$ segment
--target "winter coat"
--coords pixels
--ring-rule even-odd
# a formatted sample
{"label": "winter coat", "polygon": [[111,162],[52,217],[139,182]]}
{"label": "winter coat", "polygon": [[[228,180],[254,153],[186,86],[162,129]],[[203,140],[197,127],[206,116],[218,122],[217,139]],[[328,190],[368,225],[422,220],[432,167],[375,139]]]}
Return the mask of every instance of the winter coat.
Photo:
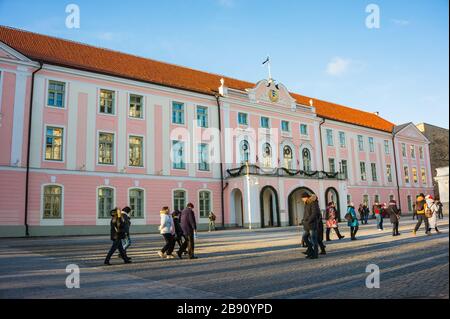
{"label": "winter coat", "polygon": [[439,208],[434,202],[432,199],[427,199],[426,201],[426,205],[425,209],[427,208],[431,210],[433,214],[432,213],[432,217],[428,218],[429,226],[429,228],[433,228],[432,229],[437,227],[438,214]]}
{"label": "winter coat", "polygon": [[190,208],[185,208],[182,212],[180,217],[181,219],[181,227],[184,234],[184,235],[188,236],[192,235],[197,228],[196,223],[195,215],[192,209]]}
{"label": "winter coat", "polygon": [[359,226],[359,223],[356,215],[355,208],[352,206],[348,206],[347,213],[350,213],[352,217],[352,220],[348,221],[348,226],[351,227],[355,227]]}
{"label": "winter coat", "polygon": [[160,224],[159,228],[160,230],[160,234],[174,234],[175,232],[174,223],[172,218],[170,215],[163,213],[161,213],[160,216]]}
{"label": "winter coat", "polygon": [[326,227],[329,228],[334,228],[338,227],[336,219],[336,208],[332,206],[329,206],[327,209],[327,214]]}
{"label": "winter coat", "polygon": [[319,217],[321,217],[321,214],[318,202],[317,197],[316,195],[311,195],[307,200],[305,204],[303,220],[302,224],[305,231],[309,231],[317,228]]}
{"label": "winter coat", "polygon": [[400,216],[400,212],[396,204],[389,204],[389,206],[387,210],[388,215],[389,213],[390,222],[393,223],[399,222]]}
{"label": "winter coat", "polygon": [[183,235],[183,230],[182,230],[179,217],[177,218],[173,218],[174,223],[175,233],[178,238],[181,238]]}
{"label": "winter coat", "polygon": [[419,196],[416,201],[416,205],[415,209],[417,213],[417,215],[424,215],[425,213],[425,206],[426,202],[424,198],[425,197]]}
{"label": "winter coat", "polygon": [[124,230],[125,226],[125,221],[122,214],[121,217],[113,216],[110,223],[110,237],[112,241],[114,241],[125,238],[125,234]]}
{"label": "winter coat", "polygon": [[131,220],[128,214],[124,213],[122,214],[124,221],[124,233],[127,235],[129,235],[130,231],[131,224]]}

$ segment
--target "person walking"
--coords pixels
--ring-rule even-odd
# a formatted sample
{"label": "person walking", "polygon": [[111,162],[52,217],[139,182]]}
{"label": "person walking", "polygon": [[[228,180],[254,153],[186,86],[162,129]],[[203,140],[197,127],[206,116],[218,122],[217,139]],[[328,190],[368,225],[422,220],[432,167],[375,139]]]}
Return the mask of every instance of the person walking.
{"label": "person walking", "polygon": [[356,234],[359,228],[359,224],[358,221],[353,202],[351,202],[348,207],[347,209],[346,220],[348,221],[348,225],[350,228],[351,240],[356,240]]}
{"label": "person walking", "polygon": [[360,204],[358,208],[358,212],[360,217],[361,224],[364,224],[364,220],[365,218],[364,214],[365,214],[363,206],[363,204]]}
{"label": "person walking", "polygon": [[443,205],[439,199],[436,199],[435,203],[438,208],[438,217],[439,219],[443,219],[444,218],[443,213]]}
{"label": "person walking", "polygon": [[363,204],[364,218],[364,224],[368,224],[369,217],[370,213],[370,211],[367,205],[365,204]]}
{"label": "person walking", "polygon": [[[122,245],[124,250],[126,251],[129,247],[131,244],[130,230],[131,224],[131,216],[130,218],[131,208],[127,206],[122,209],[122,216],[124,220],[124,239],[122,239]],[[120,257],[120,251],[118,257],[122,258]],[[131,260],[131,257],[128,258]]]}
{"label": "person walking", "polygon": [[[428,230],[431,235],[431,230],[433,229],[437,232],[435,233],[440,233],[437,226],[438,214],[439,208],[436,204],[432,196],[431,195],[427,195],[425,199],[426,201],[426,216],[428,219],[429,226]],[[431,216],[431,217],[427,217],[429,216]]]}
{"label": "person walking", "polygon": [[173,220],[169,213],[169,208],[166,206],[161,209],[160,214],[160,225],[159,227],[160,233],[163,237],[165,241],[165,246],[157,253],[161,258],[165,258],[170,259],[175,257],[172,255],[173,249],[174,251],[175,240],[174,236],[175,232],[175,228]]}
{"label": "person walking", "polygon": [[105,259],[104,264],[107,265],[111,265],[110,260],[115,251],[118,249],[121,257],[125,263],[131,263],[131,259],[127,256],[126,252],[123,248],[122,241],[125,237],[124,226],[125,228],[125,221],[119,208],[115,208],[115,209],[111,211],[110,232],[110,238],[113,242],[111,247]]}
{"label": "person walking", "polygon": [[415,236],[420,227],[423,221],[425,225],[425,233],[430,236],[428,219],[429,218],[425,217],[426,204],[425,195],[422,193],[417,196],[416,201],[415,209],[417,217],[417,223],[413,231],[413,233]]}
{"label": "person walking", "polygon": [[326,247],[323,242],[324,229],[323,222],[322,214],[323,213],[319,212],[318,217],[317,227],[317,231],[318,245],[320,249],[320,255],[326,255]]}
{"label": "person walking", "polygon": [[177,254],[180,259],[182,259],[182,254],[187,248],[189,259],[195,259],[199,258],[194,255],[194,238],[196,234],[197,230],[195,215],[193,210],[195,206],[191,203],[189,203],[186,208],[182,211],[181,216],[181,225],[184,235],[186,239],[178,251]]}
{"label": "person walking", "polygon": [[[413,213],[412,218],[414,221],[417,217],[416,204],[413,204]],[[417,200],[417,195],[416,197],[416,202]]]}
{"label": "person walking", "polygon": [[[186,239],[185,238],[181,227],[180,220],[181,212],[178,210],[174,210],[172,213],[172,217],[174,222],[175,234],[175,238],[176,244],[177,242],[180,249],[183,243]],[[187,250],[182,253],[187,254]]]}
{"label": "person walking", "polygon": [[211,211],[210,211],[208,216],[209,222],[209,231],[210,233],[212,228],[215,232],[216,231],[216,227],[215,222],[216,218],[215,214]]}
{"label": "person walking", "polygon": [[305,192],[301,195],[302,201],[305,203],[303,222],[302,222],[304,230],[303,237],[303,241],[307,244],[306,258],[313,259],[318,259],[318,225],[320,210],[316,195],[311,195]]}
{"label": "person walking", "polygon": [[393,236],[398,236],[400,235],[399,230],[399,225],[400,215],[401,213],[396,204],[396,200],[391,200],[387,209],[387,213],[389,214],[390,221],[392,225],[393,231]]}
{"label": "person walking", "polygon": [[337,213],[334,202],[329,202],[326,211],[326,241],[331,241],[330,234],[333,228],[335,232],[339,239],[343,239],[345,236],[341,235],[339,231],[338,223],[336,219]]}
{"label": "person walking", "polygon": [[377,224],[377,227],[378,231],[383,231],[383,220],[382,209],[381,205],[377,202],[376,202],[373,207],[373,212],[374,212]]}

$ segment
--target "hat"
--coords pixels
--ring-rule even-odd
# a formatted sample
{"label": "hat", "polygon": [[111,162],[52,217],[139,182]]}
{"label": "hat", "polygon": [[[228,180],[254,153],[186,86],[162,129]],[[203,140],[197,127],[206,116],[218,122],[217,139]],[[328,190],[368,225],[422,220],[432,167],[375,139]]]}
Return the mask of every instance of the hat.
{"label": "hat", "polygon": [[433,200],[435,199],[431,196],[433,195],[428,195],[424,198]]}
{"label": "hat", "polygon": [[125,207],[121,210],[128,214],[129,213],[131,212],[131,208],[127,206]]}
{"label": "hat", "polygon": [[301,196],[301,198],[309,198],[310,196],[310,194],[306,192],[303,192]]}

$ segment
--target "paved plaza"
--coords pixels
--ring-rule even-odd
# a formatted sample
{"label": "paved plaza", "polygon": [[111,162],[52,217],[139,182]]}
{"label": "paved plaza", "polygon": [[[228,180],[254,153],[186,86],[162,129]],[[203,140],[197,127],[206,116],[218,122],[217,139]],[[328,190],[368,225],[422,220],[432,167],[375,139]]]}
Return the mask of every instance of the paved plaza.
{"label": "paved plaza", "polygon": [[[449,298],[449,249],[448,218],[439,221],[442,233],[425,236],[422,228],[415,237],[411,234],[414,224],[410,217],[405,217],[400,224],[401,236],[391,237],[390,221],[386,220],[386,229],[382,233],[376,230],[374,221],[361,227],[357,241],[349,241],[347,226],[341,226],[341,231],[347,237],[339,242],[334,236],[333,241],[327,244],[327,255],[315,260],[305,260],[300,244],[300,229],[296,227],[252,230],[230,230],[199,234],[196,244],[197,260],[163,260],[157,256],[158,249],[163,246],[163,239],[156,234],[135,236],[128,253],[133,259],[133,264],[125,265],[116,256],[112,260],[113,266],[103,266],[104,258],[111,243],[107,236],[17,239],[0,239],[0,298],[174,298],[179,299],[202,298],[224,299],[237,298]],[[66,288],[66,267],[71,263],[80,267],[80,289],[70,289]],[[380,269],[380,288],[368,289],[365,284],[367,275],[366,266],[375,263]]]}

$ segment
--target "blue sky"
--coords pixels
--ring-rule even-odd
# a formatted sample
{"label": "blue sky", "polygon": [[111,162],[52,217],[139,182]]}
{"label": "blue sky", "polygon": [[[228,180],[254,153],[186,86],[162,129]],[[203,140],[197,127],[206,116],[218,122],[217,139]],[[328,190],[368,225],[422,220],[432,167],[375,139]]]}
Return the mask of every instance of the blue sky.
{"label": "blue sky", "polygon": [[[385,118],[399,124],[411,121],[415,123],[425,122],[449,128],[449,37],[448,0],[405,0],[383,1],[339,0],[283,0],[277,1],[251,0],[228,0],[114,1],[98,0],[46,1],[0,0],[0,24],[74,40],[254,82],[267,77],[267,70],[260,65],[267,55],[271,56],[273,77],[295,92],[373,112],[377,111]],[[81,12],[81,29],[67,29],[65,7],[71,3],[77,4]],[[372,2],[380,6],[380,29],[366,29],[366,6]]]}

